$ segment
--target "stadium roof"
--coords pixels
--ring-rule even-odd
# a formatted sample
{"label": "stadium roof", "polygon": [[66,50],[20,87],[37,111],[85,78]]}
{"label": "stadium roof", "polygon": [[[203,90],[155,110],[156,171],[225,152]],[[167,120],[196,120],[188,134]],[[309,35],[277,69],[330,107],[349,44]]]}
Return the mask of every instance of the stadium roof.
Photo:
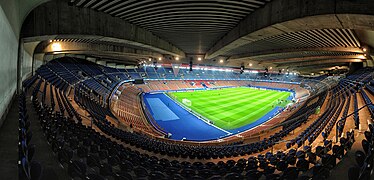
{"label": "stadium roof", "polygon": [[[364,62],[371,60],[370,51],[371,47],[374,43],[373,32],[373,18],[371,10],[374,6],[374,1],[325,1],[321,2],[317,0],[299,1],[285,0],[203,0],[168,0],[164,1],[152,0],[135,1],[131,0],[65,0],[60,2],[51,2],[36,8],[31,14],[43,16],[42,10],[62,12],[52,18],[56,21],[56,27],[51,24],[51,29],[25,30],[24,35],[26,42],[31,40],[26,38],[34,37],[32,40],[41,40],[54,39],[61,42],[80,44],[85,43],[94,46],[105,46],[105,52],[82,49],[75,49],[75,53],[85,54],[100,58],[113,59],[127,63],[146,62],[150,58],[156,60],[161,57],[164,63],[187,63],[192,60],[194,64],[203,64],[238,67],[243,65],[249,68],[263,69],[272,66],[274,70],[286,68],[308,72],[315,72],[337,66],[344,67],[355,62]],[[46,27],[30,17],[26,22],[31,21],[33,25]],[[87,28],[71,26],[76,23],[87,24]],[[47,51],[44,44],[40,51]],[[73,49],[67,49],[71,54]],[[69,25],[73,28],[64,27]]]}

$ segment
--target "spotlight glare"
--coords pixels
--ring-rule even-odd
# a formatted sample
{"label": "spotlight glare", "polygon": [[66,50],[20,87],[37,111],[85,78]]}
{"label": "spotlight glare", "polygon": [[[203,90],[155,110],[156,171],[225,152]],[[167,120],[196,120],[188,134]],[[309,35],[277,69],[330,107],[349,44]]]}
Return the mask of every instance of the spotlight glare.
{"label": "spotlight glare", "polygon": [[250,63],[249,66],[252,67],[252,63]]}
{"label": "spotlight glare", "polygon": [[203,59],[200,57],[199,56],[198,61],[201,61]]}
{"label": "spotlight glare", "polygon": [[52,49],[52,51],[61,51],[62,49],[61,44],[56,42],[54,42],[51,47]]}
{"label": "spotlight glare", "polygon": [[163,59],[160,57],[157,59],[161,61]]}
{"label": "spotlight glare", "polygon": [[179,57],[174,58],[178,61],[179,59]]}
{"label": "spotlight glare", "polygon": [[221,58],[220,63],[223,63],[223,60]]}

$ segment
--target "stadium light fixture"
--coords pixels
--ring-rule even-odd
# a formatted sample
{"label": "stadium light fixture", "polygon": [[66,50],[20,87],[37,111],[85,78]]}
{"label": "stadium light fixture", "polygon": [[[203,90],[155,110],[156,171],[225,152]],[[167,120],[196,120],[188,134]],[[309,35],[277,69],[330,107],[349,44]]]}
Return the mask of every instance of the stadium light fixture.
{"label": "stadium light fixture", "polygon": [[150,61],[152,61],[152,58],[147,59]]}
{"label": "stadium light fixture", "polygon": [[272,67],[269,67],[269,69],[272,69]]}
{"label": "stadium light fixture", "polygon": [[220,63],[223,63],[223,61],[224,60],[220,59]]}
{"label": "stadium light fixture", "polygon": [[61,51],[62,49],[61,44],[56,42],[54,42],[51,47],[53,51]]}
{"label": "stadium light fixture", "polygon": [[178,61],[179,59],[178,55],[175,59],[176,60]]}
{"label": "stadium light fixture", "polygon": [[201,61],[203,59],[200,57],[198,57],[198,61]]}
{"label": "stadium light fixture", "polygon": [[249,65],[251,68],[253,64],[251,63]]}
{"label": "stadium light fixture", "polygon": [[161,61],[162,59],[162,57],[160,57],[157,59]]}

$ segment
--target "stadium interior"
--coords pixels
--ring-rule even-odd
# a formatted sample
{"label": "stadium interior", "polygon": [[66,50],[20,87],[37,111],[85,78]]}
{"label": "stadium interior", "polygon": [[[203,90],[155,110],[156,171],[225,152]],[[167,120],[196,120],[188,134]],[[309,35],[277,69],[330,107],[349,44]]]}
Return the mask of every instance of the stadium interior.
{"label": "stadium interior", "polygon": [[0,165],[1,179],[40,180],[78,179],[85,180],[160,180],[164,179],[181,180],[230,180],[237,179],[260,180],[365,180],[374,179],[374,0],[132,0],[1,0],[0,5]]}

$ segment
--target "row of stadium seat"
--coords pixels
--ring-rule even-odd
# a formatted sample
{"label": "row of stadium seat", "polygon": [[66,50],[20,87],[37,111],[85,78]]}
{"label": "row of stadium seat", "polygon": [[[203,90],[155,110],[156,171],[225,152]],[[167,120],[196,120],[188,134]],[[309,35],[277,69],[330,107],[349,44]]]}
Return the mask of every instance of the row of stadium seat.
{"label": "row of stadium seat", "polygon": [[365,137],[361,142],[364,152],[359,150],[355,152],[355,159],[357,164],[356,164],[349,169],[348,174],[348,178],[351,180],[362,180],[371,179],[371,173],[373,169],[374,157],[373,155],[374,151],[373,146],[374,148],[374,128],[373,124],[369,124],[369,131],[365,131],[364,133]]}
{"label": "row of stadium seat", "polygon": [[156,136],[158,136],[161,134],[151,126],[150,125],[142,115],[142,108],[140,107],[139,98],[139,94],[141,93],[139,89],[133,86],[129,86],[125,84],[118,89],[118,90],[122,93],[118,95],[118,99],[115,104],[116,104],[115,108],[112,109],[122,123],[126,124],[128,127],[133,128],[139,131],[144,132],[150,133]]}
{"label": "row of stadium seat", "polygon": [[[19,111],[18,130],[18,179],[23,180],[39,179],[41,174],[42,167],[40,163],[32,160],[36,149],[34,144],[31,144],[32,134],[30,127],[31,121],[29,118],[26,105],[26,96],[23,90],[19,96],[19,103],[18,107]],[[35,79],[25,83],[24,84],[23,88],[28,89],[32,85],[31,81],[35,82]],[[33,91],[34,96],[38,91]]]}
{"label": "row of stadium seat", "polygon": [[[348,111],[350,106],[351,101],[352,91],[353,90],[354,93],[356,91],[352,89],[346,88],[349,89],[345,94],[345,98],[343,99],[347,99],[346,102],[346,106],[344,108],[343,112],[342,117],[346,117],[348,115]],[[348,118],[342,118],[344,119],[340,119],[336,125],[337,127],[337,135],[339,138],[342,134],[345,126],[346,120]]]}
{"label": "row of stadium seat", "polygon": [[[338,108],[336,112],[331,119],[327,124],[323,132],[322,133],[322,137],[325,139],[327,139],[330,134],[332,129],[335,125],[338,120],[339,116],[341,113],[345,104],[346,104],[346,97],[347,99],[346,93],[350,92],[349,91],[346,87],[341,85],[342,84],[338,84],[340,92],[336,93],[336,96],[332,98],[334,98],[334,99],[338,98]],[[336,97],[337,96],[339,97]]]}
{"label": "row of stadium seat", "polygon": [[365,103],[368,104],[369,104],[368,107],[368,109],[372,118],[374,118],[374,104],[373,106],[372,102],[369,97],[364,90],[365,89],[361,89],[361,94],[363,98]]}
{"label": "row of stadium seat", "polygon": [[358,129],[359,127],[360,122],[358,110],[358,106],[357,95],[358,94],[354,93],[354,114],[355,128]]}
{"label": "row of stadium seat", "polygon": [[264,177],[268,179],[282,178],[285,179],[295,179],[300,176],[300,178],[307,179],[311,177],[318,179],[323,179],[328,177],[331,169],[336,165],[336,161],[342,158],[347,150],[349,150],[354,141],[354,134],[348,132],[345,138],[340,138],[340,145],[331,146],[331,141],[325,141],[325,146],[318,146],[314,152],[310,146],[306,146],[301,150],[292,149],[287,152],[279,151],[275,153],[268,152],[257,156],[253,156],[247,159],[240,159],[237,161],[230,160],[226,162],[221,161],[217,163],[204,163],[196,162],[192,164],[188,162],[170,161],[166,159],[161,159],[134,151],[124,147],[113,139],[108,138],[88,127],[68,117],[63,117],[61,112],[54,112],[47,105],[40,102],[36,97],[33,101],[34,106],[39,115],[41,125],[53,150],[58,156],[58,161],[67,169],[68,173],[72,178],[91,179],[102,179],[111,177],[117,179],[137,179],[141,178],[148,179],[236,179],[248,178],[257,179]]}

